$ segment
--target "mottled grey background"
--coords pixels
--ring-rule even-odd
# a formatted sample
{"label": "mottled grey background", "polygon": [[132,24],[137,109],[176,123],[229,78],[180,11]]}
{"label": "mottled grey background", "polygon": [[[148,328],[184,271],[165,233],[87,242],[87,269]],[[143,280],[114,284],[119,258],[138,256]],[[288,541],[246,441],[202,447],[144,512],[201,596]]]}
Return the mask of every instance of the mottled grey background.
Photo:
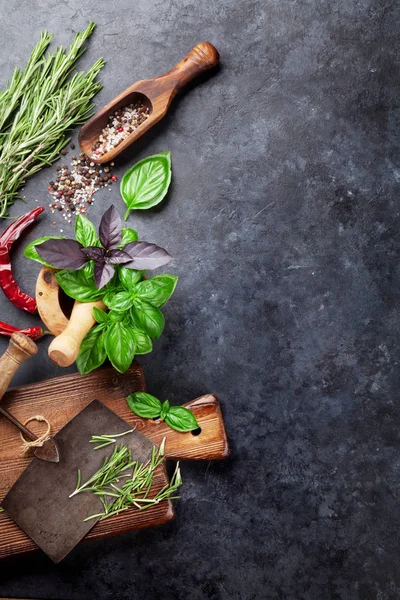
{"label": "mottled grey background", "polygon": [[[222,70],[178,98],[167,118],[118,162],[118,176],[136,159],[170,148],[173,158],[173,185],[167,200],[159,210],[132,214],[130,222],[144,238],[166,246],[175,258],[170,270],[181,277],[176,294],[166,308],[167,328],[152,354],[143,360],[149,391],[179,404],[208,391],[220,395],[233,454],[225,463],[183,464],[184,485],[175,521],[167,526],[82,545],[57,567],[39,553],[0,562],[0,595],[60,599],[271,600],[387,600],[400,598],[400,412],[398,391],[400,126],[398,46],[400,15],[395,0],[259,0],[98,2],[92,0],[0,1],[0,78],[3,85],[15,64],[23,64],[43,28],[55,33],[57,43],[65,43],[92,18],[99,24],[82,64],[87,65],[103,55],[108,61],[101,78],[105,87],[96,99],[99,107],[136,80],[162,74],[202,38],[213,42],[221,52]],[[45,341],[38,357],[21,369],[17,383],[26,383],[65,373],[47,361]],[[33,292],[37,268],[22,258],[22,244],[13,256],[17,275],[25,290]],[[29,208],[36,198],[48,203],[46,189],[52,168],[34,178],[25,189]],[[117,187],[100,192],[90,214],[96,222],[111,200],[123,210]],[[1,317],[15,323],[34,323],[1,297]],[[51,231],[51,217],[48,213],[28,236],[30,240]],[[21,202],[13,207],[14,216],[24,211]]]}

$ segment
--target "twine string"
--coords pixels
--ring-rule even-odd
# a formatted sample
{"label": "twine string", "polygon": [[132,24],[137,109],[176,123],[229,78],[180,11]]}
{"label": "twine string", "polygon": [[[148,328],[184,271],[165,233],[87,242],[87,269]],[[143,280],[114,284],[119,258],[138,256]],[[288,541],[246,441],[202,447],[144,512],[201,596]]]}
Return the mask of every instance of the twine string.
{"label": "twine string", "polygon": [[51,426],[49,422],[46,418],[41,415],[36,415],[29,418],[24,424],[25,426],[32,421],[43,422],[47,425],[46,431],[35,440],[34,441],[26,440],[20,431],[20,436],[22,440],[22,454],[24,454],[32,448],[41,447],[49,437]]}

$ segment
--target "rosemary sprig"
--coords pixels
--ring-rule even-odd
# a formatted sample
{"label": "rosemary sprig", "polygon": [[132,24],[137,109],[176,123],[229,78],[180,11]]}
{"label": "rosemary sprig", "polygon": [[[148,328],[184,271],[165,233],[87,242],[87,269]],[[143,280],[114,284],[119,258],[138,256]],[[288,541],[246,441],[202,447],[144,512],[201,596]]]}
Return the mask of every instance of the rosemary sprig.
{"label": "rosemary sprig", "polygon": [[92,111],[91,99],[102,88],[95,78],[105,63],[101,58],[86,73],[80,72],[70,76],[84,50],[84,44],[95,28],[93,21],[85,31],[77,34],[67,53],[61,46],[52,55],[43,56],[51,38],[48,34],[43,33],[39,44],[35,47],[24,73],[16,71],[6,89],[0,96],[0,217],[5,217],[8,206],[18,197],[18,191],[24,184],[27,178],[57,159],[60,151],[69,140],[68,133],[75,125],[84,123]]}
{"label": "rosemary sprig", "polygon": [[79,493],[85,491],[95,491],[102,487],[115,483],[122,472],[129,468],[134,464],[131,458],[130,452],[126,446],[122,445],[115,448],[111,457],[105,459],[103,465],[88,481],[81,485],[81,473],[78,469],[78,479],[76,488],[74,492],[70,494],[70,498]]}
{"label": "rosemary sprig", "polygon": [[6,89],[0,93],[0,132],[3,132],[4,128],[9,124],[10,117],[16,109],[20,100],[27,88],[31,86],[41,65],[42,58],[50,43],[53,36],[46,32],[42,32],[40,40],[33,50],[24,71],[16,68],[11,79],[6,85]]}
{"label": "rosemary sprig", "polygon": [[119,434],[115,434],[107,435],[108,434],[100,435],[93,435],[89,443],[95,443],[100,445],[94,447],[94,450],[98,450],[111,444],[116,443],[117,439],[115,438],[119,438],[135,431],[135,428]]}
{"label": "rosemary sprig", "polygon": [[[125,445],[116,446],[111,457],[106,459],[103,465],[85,484],[81,484],[81,474],[78,470],[78,479],[76,488],[70,497],[82,492],[92,492],[98,496],[103,506],[103,512],[86,517],[85,521],[97,518],[103,520],[128,509],[134,506],[140,510],[144,510],[151,507],[168,498],[177,498],[176,493],[182,482],[179,463],[177,463],[175,471],[169,484],[165,485],[153,498],[148,498],[153,482],[154,471],[164,462],[165,437],[159,448],[153,447],[150,460],[144,464],[132,460],[131,454]],[[108,436],[92,436],[96,437],[110,437]],[[125,480],[120,485],[120,479]]]}

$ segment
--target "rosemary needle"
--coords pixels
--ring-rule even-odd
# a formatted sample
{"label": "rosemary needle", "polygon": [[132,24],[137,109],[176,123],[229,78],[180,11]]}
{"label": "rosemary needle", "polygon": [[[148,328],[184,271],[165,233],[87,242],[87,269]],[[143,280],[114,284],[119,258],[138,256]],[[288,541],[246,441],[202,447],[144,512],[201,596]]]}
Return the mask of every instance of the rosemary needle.
{"label": "rosemary needle", "polygon": [[85,31],[77,34],[68,51],[60,47],[52,54],[43,56],[53,36],[43,33],[38,44],[34,49],[24,71],[16,69],[6,88],[0,95],[0,217],[6,216],[8,206],[18,197],[18,191],[29,177],[58,158],[61,150],[69,140],[68,133],[73,127],[86,121],[92,111],[92,98],[101,89],[101,85],[94,80],[105,63],[101,58],[86,73],[80,72],[70,76],[84,50],[84,43],[96,27],[92,21]]}
{"label": "rosemary needle", "polygon": [[117,439],[115,438],[119,438],[135,431],[136,427],[125,432],[117,434],[113,434],[109,435],[105,434],[101,435],[93,435],[89,443],[96,443],[100,445],[94,447],[94,451],[105,447],[111,444],[116,443]]}
{"label": "rosemary needle", "polygon": [[[164,462],[165,444],[165,437],[159,448],[153,447],[149,461],[145,463],[140,463],[132,460],[131,454],[127,447],[123,445],[116,446],[111,456],[105,460],[101,468],[85,483],[81,485],[81,475],[79,470],[77,485],[75,490],[70,497],[82,492],[92,492],[99,497],[104,509],[103,513],[97,513],[86,518],[85,522],[95,518],[103,520],[126,510],[131,507],[135,507],[139,510],[144,510],[156,505],[169,498],[179,498],[175,494],[182,481],[179,464],[177,463],[175,471],[169,484],[165,485],[153,498],[148,497],[153,484],[153,477],[155,470]],[[110,436],[93,436],[92,441],[97,441],[101,439],[110,438]],[[123,434],[113,435],[114,439],[131,432],[130,431]],[[116,485],[122,477],[126,480],[120,485]]]}

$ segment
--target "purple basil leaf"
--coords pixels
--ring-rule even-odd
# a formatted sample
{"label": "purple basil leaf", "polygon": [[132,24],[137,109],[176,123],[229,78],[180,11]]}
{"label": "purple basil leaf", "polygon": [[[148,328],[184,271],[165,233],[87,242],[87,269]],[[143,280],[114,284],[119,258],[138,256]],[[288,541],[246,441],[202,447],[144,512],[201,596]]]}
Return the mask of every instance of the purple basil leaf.
{"label": "purple basil leaf", "polygon": [[52,239],[44,242],[35,248],[41,258],[48,263],[57,268],[71,270],[79,270],[87,263],[88,259],[82,251],[82,245],[77,241],[69,239]]}
{"label": "purple basil leaf", "polygon": [[132,260],[128,263],[124,264],[124,267],[139,270],[155,269],[168,263],[172,258],[166,250],[154,244],[146,242],[142,242],[131,242],[124,247],[124,251],[129,254]]}
{"label": "purple basil leaf", "polygon": [[114,267],[109,264],[97,262],[94,267],[94,276],[97,288],[100,289],[104,287],[112,278],[114,274]]}
{"label": "purple basil leaf", "polygon": [[131,258],[129,254],[124,251],[120,249],[113,249],[108,251],[106,257],[105,256],[105,261],[110,264],[123,264],[131,261]]}
{"label": "purple basil leaf", "polygon": [[103,261],[104,262],[106,251],[104,248],[101,248],[93,246],[88,246],[90,247],[84,248],[82,250],[85,255],[90,259],[99,262]]}
{"label": "purple basil leaf", "polygon": [[122,225],[120,217],[113,204],[104,214],[101,220],[99,230],[99,237],[101,243],[105,249],[110,249],[119,245],[122,238]]}

